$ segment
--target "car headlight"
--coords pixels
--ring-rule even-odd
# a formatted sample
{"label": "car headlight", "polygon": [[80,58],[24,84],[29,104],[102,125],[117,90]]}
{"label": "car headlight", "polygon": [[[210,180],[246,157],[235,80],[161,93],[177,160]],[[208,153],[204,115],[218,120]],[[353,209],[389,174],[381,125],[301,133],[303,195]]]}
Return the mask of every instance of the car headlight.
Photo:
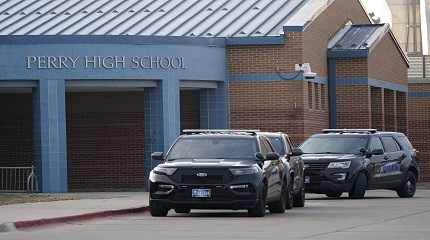
{"label": "car headlight", "polygon": [[351,161],[345,161],[343,162],[331,162],[328,166],[328,168],[339,168],[346,169],[350,167],[351,163]]}
{"label": "car headlight", "polygon": [[161,175],[165,175],[170,176],[174,174],[176,172],[177,168],[173,168],[159,167],[157,165],[157,167],[153,169],[153,173]]}
{"label": "car headlight", "polygon": [[258,171],[259,171],[257,167],[250,167],[248,168],[230,168],[230,172],[234,175],[238,176],[239,175],[248,175],[258,173]]}

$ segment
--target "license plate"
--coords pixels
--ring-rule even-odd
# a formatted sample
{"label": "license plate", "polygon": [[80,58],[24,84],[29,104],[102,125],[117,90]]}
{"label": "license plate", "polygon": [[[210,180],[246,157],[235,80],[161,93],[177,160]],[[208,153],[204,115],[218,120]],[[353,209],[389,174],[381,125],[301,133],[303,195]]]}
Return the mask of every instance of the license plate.
{"label": "license plate", "polygon": [[210,198],[211,194],[211,193],[210,189],[192,189],[192,197],[195,198]]}
{"label": "license plate", "polygon": [[310,176],[305,176],[304,180],[305,184],[309,184],[311,181],[311,180]]}

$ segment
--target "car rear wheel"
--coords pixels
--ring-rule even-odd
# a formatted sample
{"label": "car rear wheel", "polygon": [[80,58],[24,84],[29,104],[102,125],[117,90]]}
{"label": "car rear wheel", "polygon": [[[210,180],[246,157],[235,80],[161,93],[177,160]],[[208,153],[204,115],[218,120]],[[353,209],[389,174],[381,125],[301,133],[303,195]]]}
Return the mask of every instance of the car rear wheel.
{"label": "car rear wheel", "polygon": [[248,209],[248,215],[251,217],[264,217],[266,212],[266,198],[267,192],[266,187],[263,187],[259,195],[259,198],[255,207],[250,209]]}
{"label": "car rear wheel", "polygon": [[327,197],[332,198],[340,198],[341,197],[343,193],[341,192],[337,192],[335,193],[330,193],[326,194]]}
{"label": "car rear wheel", "polygon": [[414,173],[410,171],[407,173],[407,177],[406,181],[402,187],[398,190],[397,191],[398,196],[401,198],[411,198],[415,195],[416,189],[416,178]]}
{"label": "car rear wheel", "polygon": [[354,199],[363,199],[365,195],[367,187],[367,177],[365,173],[361,172],[357,177],[354,186],[349,193],[349,198]]}
{"label": "car rear wheel", "polygon": [[294,207],[304,207],[305,205],[305,190],[304,185],[303,185],[298,193],[294,195],[293,204]]}
{"label": "car rear wheel", "polygon": [[167,214],[169,210],[160,203],[154,202],[150,202],[150,210],[151,216],[156,217],[163,217],[167,216]]}
{"label": "car rear wheel", "polygon": [[273,213],[284,213],[286,208],[286,204],[288,195],[288,189],[287,184],[285,181],[282,187],[280,199],[278,201],[268,204],[270,212]]}
{"label": "car rear wheel", "polygon": [[191,209],[181,208],[176,208],[175,211],[176,213],[183,214],[187,214],[191,212]]}

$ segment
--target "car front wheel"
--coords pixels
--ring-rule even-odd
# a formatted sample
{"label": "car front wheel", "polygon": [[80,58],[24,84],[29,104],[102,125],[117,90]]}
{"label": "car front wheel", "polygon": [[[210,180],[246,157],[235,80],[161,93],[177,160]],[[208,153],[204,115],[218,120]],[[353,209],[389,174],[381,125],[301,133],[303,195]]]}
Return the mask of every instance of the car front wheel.
{"label": "car front wheel", "polygon": [[415,195],[416,189],[416,178],[414,173],[410,171],[408,171],[406,181],[401,188],[397,190],[397,193],[400,198],[411,198]]}
{"label": "car front wheel", "polygon": [[169,210],[160,203],[150,201],[150,210],[151,216],[156,217],[163,217],[167,216],[167,214]]}
{"label": "car front wheel", "polygon": [[293,206],[296,207],[304,207],[305,205],[305,189],[303,185],[300,190],[297,194],[294,195],[294,201]]}
{"label": "car front wheel", "polygon": [[363,199],[365,195],[367,187],[367,177],[365,173],[361,172],[357,177],[354,186],[349,193],[349,198],[354,199]]}
{"label": "car front wheel", "polygon": [[264,217],[266,212],[266,196],[267,188],[265,187],[264,186],[259,194],[258,200],[256,205],[254,208],[248,209],[248,215],[251,217]]}

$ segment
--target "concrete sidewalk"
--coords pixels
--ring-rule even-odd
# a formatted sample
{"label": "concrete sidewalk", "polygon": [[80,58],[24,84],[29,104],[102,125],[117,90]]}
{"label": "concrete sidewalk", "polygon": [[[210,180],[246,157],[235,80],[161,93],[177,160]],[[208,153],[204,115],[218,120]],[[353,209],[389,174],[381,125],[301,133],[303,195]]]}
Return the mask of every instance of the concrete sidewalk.
{"label": "concrete sidewalk", "polygon": [[80,199],[78,200],[71,200],[33,203],[17,204],[0,206],[0,224],[5,223],[10,223],[20,221],[24,221],[40,219],[56,218],[106,211],[126,209],[137,208],[148,206],[148,193],[144,192],[118,192],[114,193],[64,193]]}

